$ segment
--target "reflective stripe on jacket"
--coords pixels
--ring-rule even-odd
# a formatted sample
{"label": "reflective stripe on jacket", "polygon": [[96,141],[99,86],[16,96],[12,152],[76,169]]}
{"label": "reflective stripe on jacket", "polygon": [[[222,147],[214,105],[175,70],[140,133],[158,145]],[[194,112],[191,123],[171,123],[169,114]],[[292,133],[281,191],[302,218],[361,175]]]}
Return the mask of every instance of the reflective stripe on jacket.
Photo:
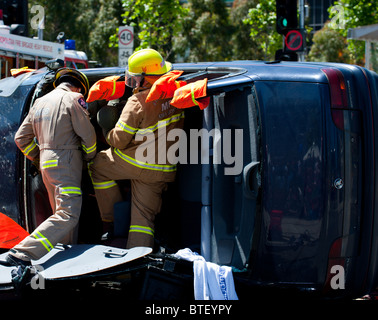
{"label": "reflective stripe on jacket", "polygon": [[63,82],[54,90],[38,99],[30,110],[28,115],[23,122],[17,132],[15,137],[15,141],[20,150],[32,161],[39,155],[39,151],[45,149],[75,149],[82,148],[84,158],[88,160],[92,159],[96,153],[96,136],[94,128],[90,121],[88,112],[85,107],[85,102],[83,96],[79,93],[73,92]]}
{"label": "reflective stripe on jacket", "polygon": [[[150,89],[138,92],[129,98],[124,108],[116,125],[107,135],[107,141],[112,147],[113,157],[118,159],[120,163],[125,163],[130,164],[142,169],[154,171],[157,174],[169,175],[174,176],[176,169],[176,164],[170,163],[166,156],[168,149],[177,141],[167,141],[167,136],[170,130],[183,127],[184,116],[184,112],[170,105],[170,99],[161,99],[146,103],[145,101]],[[141,160],[136,156],[137,148],[144,144],[143,148],[154,151]],[[162,139],[163,143],[158,143],[158,139]]]}

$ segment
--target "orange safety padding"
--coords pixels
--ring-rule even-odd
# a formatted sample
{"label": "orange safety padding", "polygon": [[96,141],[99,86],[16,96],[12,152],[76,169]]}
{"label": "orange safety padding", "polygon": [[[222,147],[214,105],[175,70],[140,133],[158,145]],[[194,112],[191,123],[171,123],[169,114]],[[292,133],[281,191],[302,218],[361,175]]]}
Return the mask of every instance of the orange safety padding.
{"label": "orange safety padding", "polygon": [[177,70],[173,70],[163,75],[157,80],[154,83],[146,99],[146,102],[150,102],[155,100],[162,99],[172,98],[176,89],[183,86],[187,84],[186,81],[175,81],[184,71]]}
{"label": "orange safety padding", "polygon": [[0,248],[10,249],[16,245],[29,235],[29,233],[14,221],[10,218],[4,214],[0,212]]}
{"label": "orange safety padding", "polygon": [[191,107],[197,105],[202,110],[208,106],[210,102],[210,97],[206,97],[207,83],[207,77],[206,79],[195,81],[197,82],[190,83],[176,90],[170,104],[178,108],[186,108]]}
{"label": "orange safety padding", "polygon": [[117,81],[121,76],[110,76],[99,80],[90,88],[88,95],[87,102],[92,102],[96,100],[104,100],[108,101],[117,99],[123,96],[125,91],[125,81]]}
{"label": "orange safety padding", "polygon": [[10,71],[12,76],[15,77],[24,73],[31,72],[35,71],[37,69],[29,69],[27,66],[22,68],[16,69],[11,69]]}

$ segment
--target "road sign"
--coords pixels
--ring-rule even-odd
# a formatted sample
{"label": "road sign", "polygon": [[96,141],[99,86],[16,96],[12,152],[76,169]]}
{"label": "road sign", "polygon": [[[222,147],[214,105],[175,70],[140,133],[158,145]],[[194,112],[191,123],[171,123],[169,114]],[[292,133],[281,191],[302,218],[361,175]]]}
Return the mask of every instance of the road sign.
{"label": "road sign", "polygon": [[290,52],[304,51],[304,34],[298,29],[293,29],[286,34],[285,39],[285,51]]}
{"label": "road sign", "polygon": [[134,34],[133,27],[129,26],[121,26],[119,27],[118,38],[119,56],[118,63],[119,61],[119,66],[126,66],[128,61],[129,56],[132,55],[134,47]]}
{"label": "road sign", "polygon": [[119,66],[125,67],[126,65],[127,67],[128,59],[132,54],[133,52],[133,50],[132,48],[128,48],[122,49],[124,48],[119,48]]}
{"label": "road sign", "polygon": [[132,47],[133,45],[134,36],[133,33],[133,27],[123,27],[122,30],[120,26],[119,31],[119,45],[123,46],[124,47]]}

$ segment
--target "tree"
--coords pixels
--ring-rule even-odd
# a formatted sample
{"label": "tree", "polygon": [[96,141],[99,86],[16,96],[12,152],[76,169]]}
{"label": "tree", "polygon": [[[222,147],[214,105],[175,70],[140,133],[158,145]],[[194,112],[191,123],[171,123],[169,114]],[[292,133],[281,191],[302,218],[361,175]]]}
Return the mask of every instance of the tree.
{"label": "tree", "polygon": [[[99,0],[99,10],[96,12],[92,12],[90,15],[95,17],[87,25],[91,27],[89,34],[88,45],[89,43],[89,52],[92,59],[98,61],[105,66],[115,66],[118,62],[118,52],[117,48],[109,46],[109,38],[115,33],[117,29],[122,23],[122,19],[121,15],[122,9],[122,0]],[[95,0],[84,0],[90,2]]]}
{"label": "tree", "polygon": [[[122,4],[124,13],[122,15],[124,24],[129,25],[134,27],[134,32],[137,36],[136,40],[135,50],[149,47],[157,50],[167,59],[173,54],[172,47],[172,40],[174,36],[178,34],[181,25],[180,22],[181,17],[186,14],[186,10],[180,5],[179,0],[122,0]],[[118,39],[115,33],[110,40],[112,47],[116,47]]]}
{"label": "tree", "polygon": [[[116,28],[120,25],[121,21],[122,4],[120,0],[58,0],[54,1],[48,0],[29,0],[29,10],[34,4],[39,4],[44,8],[45,16],[44,40],[55,42],[59,32],[64,32],[67,39],[74,39],[76,42],[76,49],[85,51],[90,60],[97,60],[104,65],[114,65],[117,59],[118,51],[108,46],[109,36],[116,32]],[[31,36],[37,35],[37,30],[31,30]]]}
{"label": "tree", "polygon": [[254,37],[253,39],[250,34],[251,32],[251,26],[247,23],[243,23],[244,20],[248,19],[248,13],[250,8],[255,8],[259,0],[235,0],[231,9],[230,14],[230,23],[232,27],[231,43],[232,55],[229,59],[241,59],[245,60],[252,59],[256,60],[262,57],[263,55],[258,43],[258,39]]}
{"label": "tree", "polygon": [[[86,52],[90,60],[98,60],[104,67],[117,64],[118,45],[117,28],[121,25],[130,25],[134,27],[135,39],[135,50],[148,47],[158,50],[165,58],[173,62],[179,58],[188,62],[205,61],[219,61],[239,59],[270,59],[274,57],[275,50],[282,46],[282,37],[275,32],[275,0],[235,0],[232,8],[227,8],[224,0],[188,0],[186,4],[181,4],[179,0],[57,0],[29,0],[29,8],[35,4],[42,5],[46,13],[44,39],[48,41],[56,41],[57,34],[63,31],[67,38],[76,40],[76,48]],[[37,35],[37,31],[31,30],[31,36]]]}
{"label": "tree", "polygon": [[[45,18],[44,40],[51,41],[56,41],[56,38],[59,32],[65,32],[68,38],[74,39],[77,34],[76,29],[76,17],[80,14],[74,14],[79,12],[77,1],[71,0],[58,0],[54,1],[44,0],[30,0],[29,3],[29,13],[30,9],[33,5],[40,5],[44,8]],[[37,30],[30,29],[30,36],[37,35]],[[80,43],[81,39],[77,41]]]}
{"label": "tree", "polygon": [[205,61],[230,60],[232,55],[230,39],[231,40],[232,29],[229,20],[228,12],[224,1],[220,0],[189,0],[187,6],[188,10],[188,14],[183,17],[181,22],[182,26],[181,32],[175,37],[174,46],[175,50],[188,61],[194,62]]}
{"label": "tree", "polygon": [[326,62],[339,62],[348,63],[350,60],[350,55],[346,42],[345,38],[336,31],[330,28],[327,23],[323,28],[315,33],[313,37],[313,44],[309,53],[308,58],[309,61]]}
{"label": "tree", "polygon": [[[363,0],[341,0],[335,2],[333,6],[329,8],[332,29],[333,28],[346,39],[348,30],[350,28],[378,23],[378,0],[373,0],[369,1]],[[364,54],[364,41],[352,40],[347,40],[348,48],[352,55],[353,59],[352,63],[363,64]]]}
{"label": "tree", "polygon": [[248,16],[243,22],[248,25],[251,26],[250,33],[251,38],[258,43],[258,47],[260,51],[259,59],[265,59],[263,60],[273,59],[276,51],[277,50],[282,47],[282,36],[276,32],[276,0],[260,0],[255,7],[249,9]]}

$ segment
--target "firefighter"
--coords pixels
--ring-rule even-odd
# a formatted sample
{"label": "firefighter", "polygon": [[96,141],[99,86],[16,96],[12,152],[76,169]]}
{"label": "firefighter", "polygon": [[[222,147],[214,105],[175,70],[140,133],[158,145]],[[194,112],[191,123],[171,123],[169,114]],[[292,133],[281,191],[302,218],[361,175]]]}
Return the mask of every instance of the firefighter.
{"label": "firefighter", "polygon": [[[106,134],[106,139],[111,147],[98,153],[89,168],[104,228],[104,233],[110,234],[113,228],[114,214],[113,208],[115,203],[122,201],[122,195],[116,180],[129,179],[131,184],[131,219],[126,248],[144,246],[154,248],[154,220],[156,215],[160,210],[162,202],[162,192],[167,188],[167,182],[175,181],[176,165],[169,163],[166,156],[167,151],[174,141],[166,141],[166,136],[171,129],[183,127],[184,112],[170,105],[170,99],[160,99],[146,103],[146,99],[154,82],[172,69],[172,65],[163,59],[159,53],[152,49],[143,49],[132,54],[129,58],[125,77],[126,85],[133,88],[133,95],[128,99],[114,128]],[[138,155],[138,148],[142,146],[150,145],[154,151],[150,159],[141,159]]]}
{"label": "firefighter", "polygon": [[42,97],[36,100],[28,115],[22,123],[15,136],[15,141],[18,147],[27,158],[35,162],[39,160],[39,167],[41,171],[43,181],[47,190],[53,214],[36,228],[30,235],[10,250],[7,258],[8,264],[25,266],[30,265],[30,260],[35,260],[40,258],[50,251],[58,242],[66,244],[75,242],[75,230],[80,216],[82,200],[81,191],[81,181],[83,166],[83,159],[88,161],[96,155],[96,136],[94,128],[90,121],[86,103],[84,99],[88,92],[89,86],[88,80],[84,74],[74,69],[66,68],[60,68],[56,74],[54,84],[55,89]]}

